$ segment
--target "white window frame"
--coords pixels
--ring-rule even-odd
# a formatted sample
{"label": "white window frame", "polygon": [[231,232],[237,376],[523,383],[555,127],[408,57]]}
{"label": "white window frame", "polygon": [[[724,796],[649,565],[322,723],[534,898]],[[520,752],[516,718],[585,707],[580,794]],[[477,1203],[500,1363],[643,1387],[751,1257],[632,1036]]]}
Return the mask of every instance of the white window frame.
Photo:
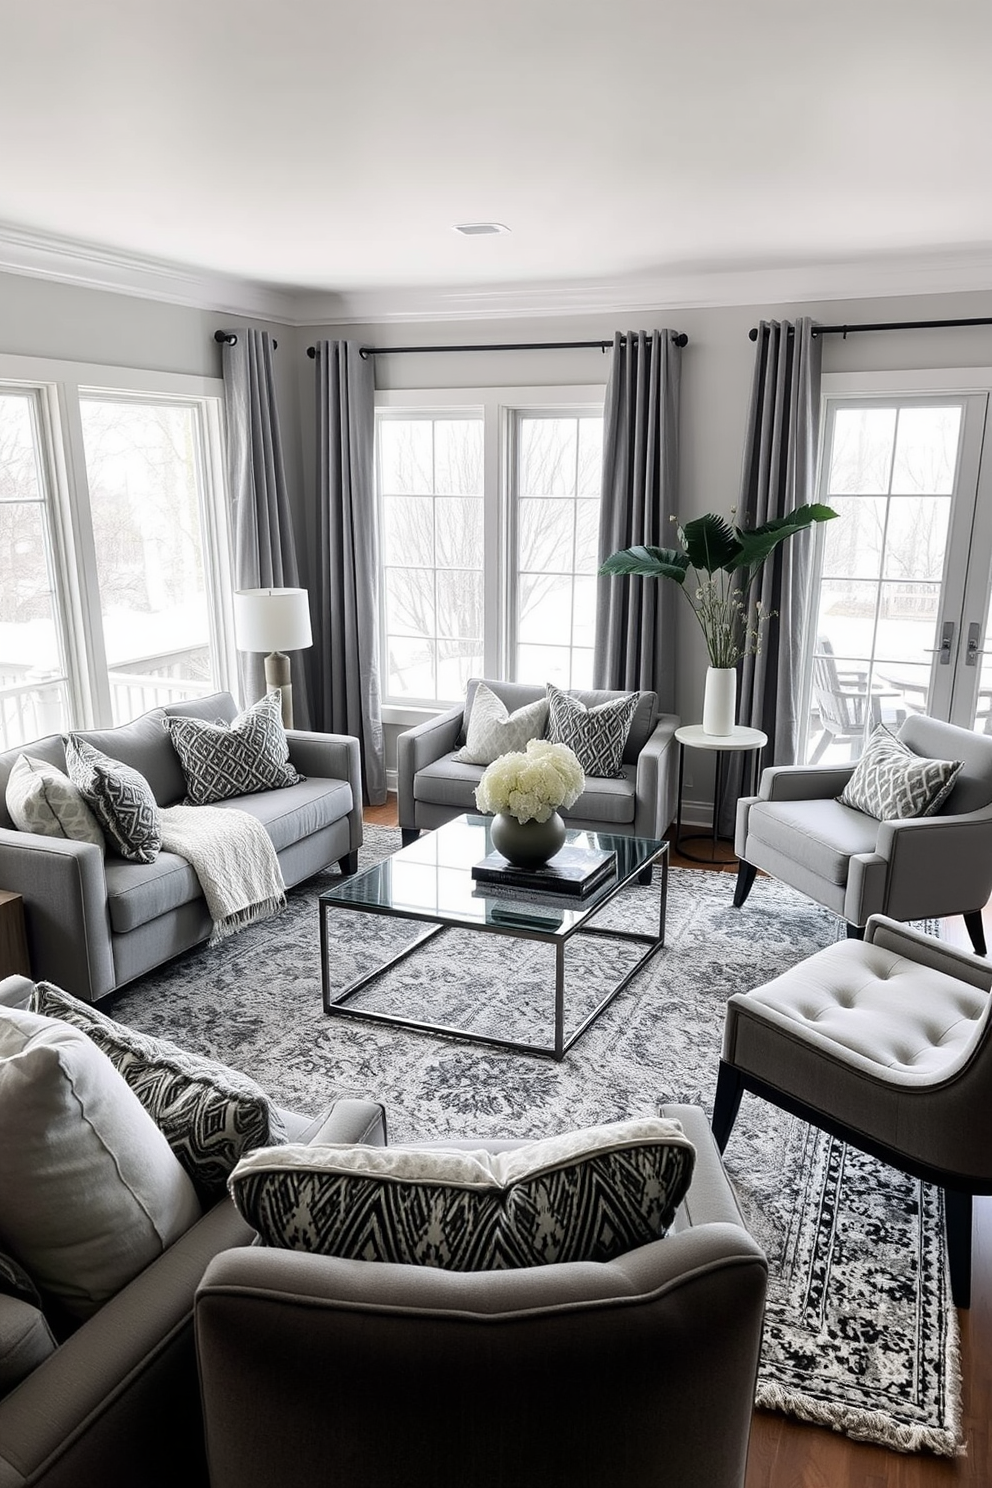
{"label": "white window frame", "polygon": [[112,722],[80,404],[80,395],[194,406],[200,411],[202,475],[201,502],[211,648],[218,687],[235,691],[236,654],[234,645],[230,523],[224,454],[223,380],[196,375],[2,354],[0,358],[0,386],[36,392],[42,414],[42,460],[56,575],[57,626],[61,629],[68,679],[69,706],[74,727],[105,727]]}
{"label": "white window frame", "polygon": [[[603,412],[606,384],[390,390],[376,391],[375,406],[390,416],[460,414],[476,411],[482,415],[484,447],[484,548],[487,570],[495,557],[496,582],[485,584],[484,603],[483,668],[486,676],[505,677],[510,657],[515,596],[515,574],[511,571],[512,539],[512,435],[517,412],[564,416]],[[449,705],[441,703],[420,706],[382,702],[382,722],[407,727],[438,715]],[[384,630],[380,587],[379,641],[380,655]]]}

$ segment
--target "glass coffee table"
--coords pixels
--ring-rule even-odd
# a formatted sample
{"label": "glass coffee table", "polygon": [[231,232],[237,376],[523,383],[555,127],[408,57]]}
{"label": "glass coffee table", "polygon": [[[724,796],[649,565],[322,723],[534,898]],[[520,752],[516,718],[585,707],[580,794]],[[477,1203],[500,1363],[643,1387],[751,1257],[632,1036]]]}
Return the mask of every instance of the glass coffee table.
{"label": "glass coffee table", "polygon": [[[490,890],[473,880],[470,869],[492,850],[489,816],[463,815],[396,852],[389,858],[325,891],[319,897],[322,994],[324,1011],[560,1059],[664,944],[668,873],[668,845],[666,841],[576,829],[568,830],[567,841],[580,847],[617,852],[617,874],[579,900],[541,892]],[[555,956],[554,1042],[546,1044],[515,1040],[355,1005],[354,997],[449,926],[553,945]],[[338,990],[331,986],[327,918],[337,910],[356,911],[426,923],[426,927],[408,946]],[[644,951],[572,1032],[565,1038],[565,947],[579,932],[643,944]],[[657,864],[661,869],[657,933],[593,925],[588,922],[625,888]]]}

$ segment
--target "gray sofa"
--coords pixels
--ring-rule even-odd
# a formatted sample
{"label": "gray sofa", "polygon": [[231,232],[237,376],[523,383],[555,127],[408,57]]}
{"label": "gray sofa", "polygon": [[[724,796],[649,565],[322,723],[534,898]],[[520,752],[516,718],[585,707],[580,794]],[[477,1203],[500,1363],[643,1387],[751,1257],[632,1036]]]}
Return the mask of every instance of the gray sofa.
{"label": "gray sofa", "polygon": [[[0,1403],[0,1488],[197,1488],[208,1486],[193,1333],[194,1295],[205,1270],[214,1256],[250,1244],[255,1235],[226,1195],[166,1251],[55,1348]],[[366,1100],[339,1100],[317,1120],[281,1111],[291,1142],[384,1142],[382,1107]],[[24,1304],[0,1293],[0,1349],[5,1353],[20,1340],[26,1349]],[[19,977],[0,982],[0,1002],[15,1006],[25,1003],[33,983]],[[35,1319],[35,1331],[47,1336],[45,1322]]]}
{"label": "gray sofa", "polygon": [[[503,701],[510,712],[545,696],[544,686],[471,678],[468,684],[465,703],[397,736],[397,786],[399,823],[405,843],[414,839],[420,831],[433,829],[465,812],[476,812],[474,792],[482,776],[484,767],[457,762],[453,756],[465,741],[465,728],[480,679]],[[678,716],[659,712],[656,692],[642,691],[623,755],[623,780],[587,777],[585,790],[572,807],[561,811],[568,827],[661,839],[675,818],[677,782],[677,747],[673,735],[680,722]],[[589,708],[624,695],[615,691],[570,689],[570,694]]]}
{"label": "gray sofa", "polygon": [[[7,778],[16,757],[24,752],[66,769],[62,737],[56,734],[0,754],[0,885],[23,896],[32,976],[48,980],[91,1002],[210,937],[212,924],[194,871],[185,859],[164,851],[149,865],[128,862],[91,844],[16,830],[4,803]],[[251,813],[263,823],[274,845],[286,885],[293,886],[337,860],[345,873],[355,871],[362,838],[362,800],[359,743],[354,737],[289,730],[290,760],[305,779],[292,787],[227,799],[217,804]],[[160,807],[183,801],[186,781],[163,720],[168,714],[231,722],[239,712],[232,695],[223,692],[149,712],[128,724],[109,730],[79,730],[79,735],[108,756],[133,767],[146,778]]]}

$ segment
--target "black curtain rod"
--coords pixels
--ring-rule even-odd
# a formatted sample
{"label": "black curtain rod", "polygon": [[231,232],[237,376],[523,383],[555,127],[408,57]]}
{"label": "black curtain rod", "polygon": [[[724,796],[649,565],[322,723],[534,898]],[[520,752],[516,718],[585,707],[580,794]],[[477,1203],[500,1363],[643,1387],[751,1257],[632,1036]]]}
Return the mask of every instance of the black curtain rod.
{"label": "black curtain rod", "polygon": [[[238,340],[236,333],[222,330],[217,330],[214,334],[214,339],[217,343],[222,344],[236,345]],[[274,337],[272,340],[273,349],[278,349],[278,342]]]}
{"label": "black curtain rod", "polygon": [[[604,353],[613,347],[613,341],[594,340],[590,341],[566,341],[539,343],[503,343],[493,344],[406,346],[384,347],[363,346],[358,349],[363,360],[375,355],[434,352],[476,352],[565,349],[580,348],[599,349]],[[672,333],[673,344],[681,348],[688,344],[688,336],[683,333]],[[316,347],[307,347],[307,354],[312,360],[316,354]]]}
{"label": "black curtain rod", "polygon": [[[884,323],[866,323],[850,325],[817,325],[812,328],[812,335],[839,334],[846,338],[848,334],[867,332],[916,329],[947,328],[986,325],[992,325],[992,317],[978,317],[974,318]],[[755,327],[748,332],[750,341],[757,341],[759,328]],[[790,325],[789,334],[795,329]]]}

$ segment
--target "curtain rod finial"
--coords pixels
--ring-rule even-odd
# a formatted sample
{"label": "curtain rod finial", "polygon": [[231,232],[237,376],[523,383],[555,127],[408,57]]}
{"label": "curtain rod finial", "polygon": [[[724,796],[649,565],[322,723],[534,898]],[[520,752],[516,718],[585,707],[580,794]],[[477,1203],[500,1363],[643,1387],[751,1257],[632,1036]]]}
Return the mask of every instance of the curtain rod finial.
{"label": "curtain rod finial", "polygon": [[758,327],[752,327],[749,331],[748,335],[750,340],[754,342],[758,339]]}
{"label": "curtain rod finial", "polygon": [[222,330],[217,330],[214,334],[214,340],[219,344],[223,344],[236,345],[238,339],[235,333]]}

